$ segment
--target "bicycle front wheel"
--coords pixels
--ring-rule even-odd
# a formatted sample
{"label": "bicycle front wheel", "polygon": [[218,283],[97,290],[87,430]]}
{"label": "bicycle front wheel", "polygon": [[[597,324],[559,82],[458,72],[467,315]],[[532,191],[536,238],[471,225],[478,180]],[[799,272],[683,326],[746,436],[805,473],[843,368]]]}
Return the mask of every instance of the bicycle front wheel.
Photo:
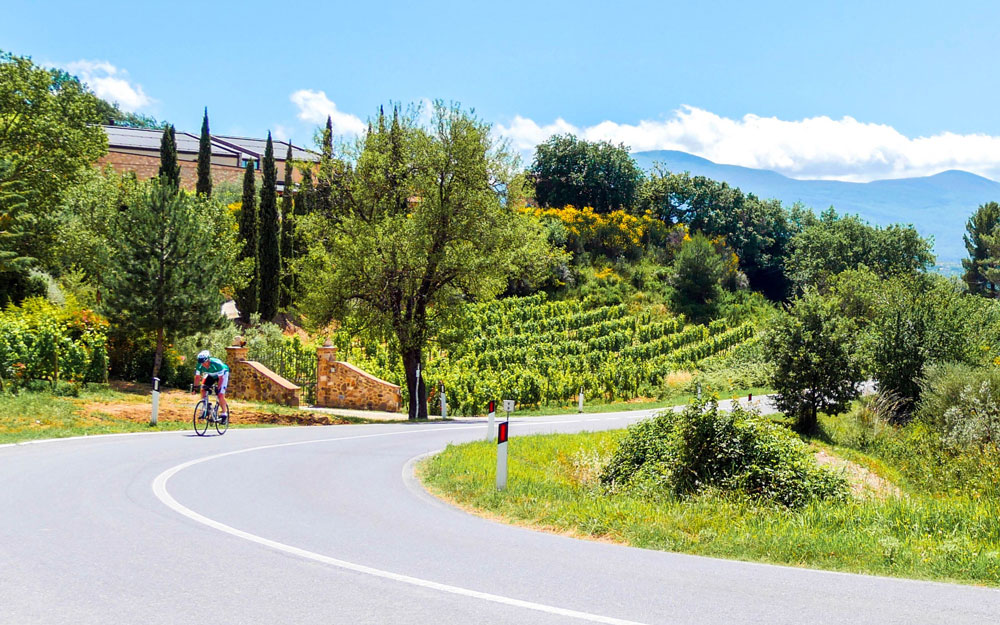
{"label": "bicycle front wheel", "polygon": [[230,415],[227,414],[224,418],[217,413],[215,423],[215,427],[219,435],[224,434],[227,430],[229,426]]}
{"label": "bicycle front wheel", "polygon": [[210,411],[207,399],[201,399],[196,405],[193,417],[193,424],[194,430],[199,436],[203,436],[206,432],[209,424],[209,419]]}

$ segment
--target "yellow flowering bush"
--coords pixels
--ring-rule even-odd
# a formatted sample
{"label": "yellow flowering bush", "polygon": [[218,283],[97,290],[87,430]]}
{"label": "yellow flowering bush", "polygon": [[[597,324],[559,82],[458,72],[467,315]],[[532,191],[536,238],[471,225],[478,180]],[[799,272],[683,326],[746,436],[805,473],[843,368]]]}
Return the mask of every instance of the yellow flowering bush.
{"label": "yellow flowering bush", "polygon": [[649,211],[639,217],[620,210],[600,214],[592,207],[577,208],[571,205],[560,208],[525,207],[520,212],[542,219],[555,220],[563,225],[567,233],[567,248],[579,251],[599,252],[613,258],[620,256],[636,257],[640,255],[644,244],[666,238],[668,229],[663,222],[655,218]]}

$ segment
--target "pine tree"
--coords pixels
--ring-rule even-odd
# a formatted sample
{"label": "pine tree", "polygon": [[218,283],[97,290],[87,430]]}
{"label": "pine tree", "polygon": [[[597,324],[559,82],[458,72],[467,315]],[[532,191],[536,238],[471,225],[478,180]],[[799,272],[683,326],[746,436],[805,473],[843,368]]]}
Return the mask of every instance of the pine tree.
{"label": "pine tree", "polygon": [[260,205],[258,216],[259,313],[263,321],[271,321],[277,315],[281,277],[281,262],[279,242],[279,225],[276,191],[276,172],[271,135],[269,131],[262,165],[263,177],[260,195]]}
{"label": "pine tree", "polygon": [[161,162],[158,175],[174,188],[179,190],[181,181],[181,170],[178,161],[177,154],[175,130],[173,125],[167,125],[164,129],[162,134],[160,150],[160,156]]}
{"label": "pine tree", "polygon": [[969,257],[962,260],[963,267],[965,271],[963,278],[967,285],[970,292],[991,297],[998,297],[998,285],[986,275],[990,273],[996,273],[997,265],[997,258],[992,258],[986,238],[994,235],[1000,221],[1000,205],[996,202],[989,202],[978,207],[967,222],[964,241]]}
{"label": "pine tree", "polygon": [[154,181],[140,198],[118,214],[111,225],[116,247],[109,260],[105,277],[107,288],[104,307],[109,316],[122,324],[156,335],[156,351],[152,374],[158,376],[168,337],[185,335],[212,327],[220,317],[221,287],[230,270],[223,247],[217,246],[215,224],[206,218],[198,200],[188,194],[180,193],[168,182]]}
{"label": "pine tree", "polygon": [[207,197],[211,197],[212,189],[211,166],[211,145],[208,116],[206,106],[204,114],[199,145],[199,150],[197,164],[197,174],[196,193]]}
{"label": "pine tree", "polygon": [[292,272],[292,262],[294,255],[294,227],[292,178],[293,174],[292,155],[292,147],[289,141],[285,160],[284,175],[284,187],[281,202],[281,241],[280,245],[281,253],[282,278],[281,293],[279,300],[279,307],[286,310],[291,302],[291,298],[294,285],[294,280]]}
{"label": "pine tree", "polygon": [[327,123],[322,135],[321,157],[317,179],[316,190],[316,209],[326,216],[332,215],[333,209],[332,187],[333,181],[333,165],[332,119],[328,116]]}
{"label": "pine tree", "polygon": [[258,216],[256,202],[254,163],[252,159],[247,162],[243,180],[243,188],[242,203],[239,222],[239,239],[244,244],[240,259],[252,259],[254,268],[249,281],[245,288],[239,291],[236,298],[237,306],[244,320],[249,320],[250,316],[259,310],[259,269],[257,261],[258,235]]}

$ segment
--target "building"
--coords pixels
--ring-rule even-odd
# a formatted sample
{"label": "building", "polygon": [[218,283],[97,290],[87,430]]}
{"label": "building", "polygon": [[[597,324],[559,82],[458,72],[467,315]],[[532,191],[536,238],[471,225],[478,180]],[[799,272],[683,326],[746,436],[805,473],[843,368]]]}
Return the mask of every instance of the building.
{"label": "building", "polygon": [[[141,179],[147,179],[158,175],[160,164],[160,146],[163,131],[158,129],[146,129],[115,126],[102,126],[108,139],[108,153],[97,162],[99,167],[110,165],[118,172],[132,171]],[[241,183],[247,162],[252,162],[259,173],[267,139],[260,139],[215,135],[211,135],[211,164],[213,184],[224,182]],[[196,183],[200,135],[175,130],[178,162],[181,168],[181,184],[185,189],[194,190]],[[273,141],[274,156],[278,179],[277,189],[280,193],[284,187],[284,164],[290,142]],[[293,161],[304,162],[318,162],[321,156],[317,153],[291,144]],[[299,182],[300,176],[296,170],[293,174],[293,183]]]}

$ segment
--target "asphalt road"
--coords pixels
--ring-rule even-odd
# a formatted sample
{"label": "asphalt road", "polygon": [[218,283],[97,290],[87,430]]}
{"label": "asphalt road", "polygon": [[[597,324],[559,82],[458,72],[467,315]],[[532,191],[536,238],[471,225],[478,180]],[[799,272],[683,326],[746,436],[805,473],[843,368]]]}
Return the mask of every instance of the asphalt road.
{"label": "asphalt road", "polygon": [[[430,498],[412,478],[413,459],[451,443],[485,437],[484,422],[469,422],[231,430],[223,437],[198,438],[187,432],[99,437],[0,447],[0,623],[23,625],[38,623],[408,623],[795,623],[947,624],[1000,622],[1000,590],[805,570],[650,551],[536,532],[475,517]],[[511,446],[522,433],[618,428],[650,414],[645,412],[512,419]]]}

